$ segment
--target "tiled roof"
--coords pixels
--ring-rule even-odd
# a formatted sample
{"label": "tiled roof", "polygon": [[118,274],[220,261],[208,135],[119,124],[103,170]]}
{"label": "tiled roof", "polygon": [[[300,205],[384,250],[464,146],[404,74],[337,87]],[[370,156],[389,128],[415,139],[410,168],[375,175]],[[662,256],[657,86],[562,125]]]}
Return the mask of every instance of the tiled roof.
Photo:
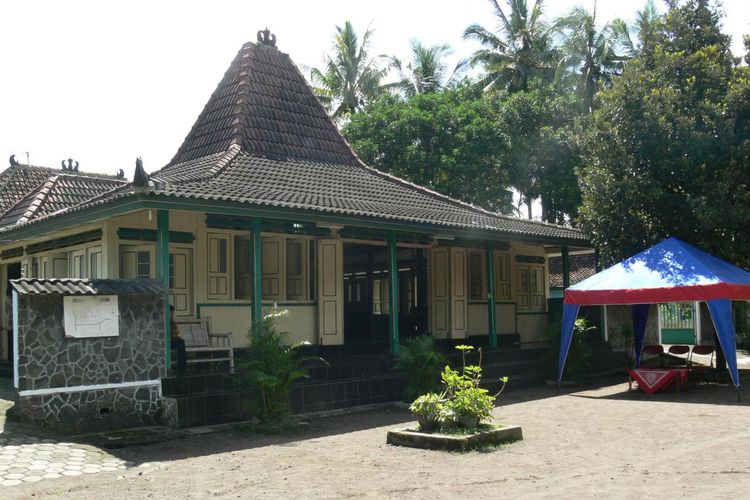
{"label": "tiled roof", "polygon": [[[569,256],[570,270],[570,285],[575,284],[587,278],[596,274],[596,257],[594,253],[589,253],[585,254],[573,254]],[[549,272],[549,282],[551,288],[563,288],[562,258],[559,256],[553,256],[548,258]]]}
{"label": "tiled roof", "polygon": [[255,207],[281,207],[295,210],[437,226],[495,232],[521,239],[543,239],[551,243],[565,241],[587,246],[586,237],[577,229],[504,216],[453,199],[366,166],[358,159],[327,114],[302,75],[287,55],[270,46],[248,43],[243,46],[172,161],[165,168],[151,174],[151,188],[122,187],[94,198],[67,211],[85,210],[133,195],[160,195],[176,199],[220,200]]}
{"label": "tiled roof", "polygon": [[18,294],[26,295],[49,294],[76,295],[134,295],[138,294],[157,295],[166,293],[166,290],[162,284],[152,279],[82,279],[67,278],[63,279],[19,279],[9,281]]}
{"label": "tiled roof", "polygon": [[293,159],[352,164],[358,161],[299,71],[288,55],[269,45],[248,43],[241,48],[174,158],[161,174],[166,175],[175,169],[174,165],[227,151],[231,145],[239,145],[245,151],[259,156],[282,160]]}
{"label": "tiled roof", "polygon": [[109,177],[82,175],[78,173],[64,172],[57,170],[38,186],[21,199],[0,216],[0,227],[23,223],[54,212],[75,206],[128,183],[126,180]]}
{"label": "tiled roof", "polygon": [[5,169],[0,175],[0,213],[6,211],[32,190],[36,188],[43,183],[52,175],[59,172],[59,170],[36,166],[14,165]]}

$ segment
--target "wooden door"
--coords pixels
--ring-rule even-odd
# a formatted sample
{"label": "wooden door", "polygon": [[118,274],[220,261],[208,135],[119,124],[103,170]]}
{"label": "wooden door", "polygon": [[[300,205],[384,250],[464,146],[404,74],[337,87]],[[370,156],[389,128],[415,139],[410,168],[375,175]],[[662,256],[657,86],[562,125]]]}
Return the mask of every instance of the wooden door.
{"label": "wooden door", "polygon": [[171,304],[175,306],[175,316],[192,316],[193,312],[192,256],[192,249],[184,248],[171,248],[169,258],[169,276],[170,296]]}
{"label": "wooden door", "polygon": [[467,251],[462,248],[451,248],[451,327],[450,338],[455,339],[463,339],[467,337],[468,293],[468,275],[467,277],[468,258]]}
{"label": "wooden door", "polygon": [[344,291],[343,268],[343,245],[341,240],[335,239],[323,239],[318,241],[318,324],[319,340],[321,345],[341,345],[344,341]]}
{"label": "wooden door", "polygon": [[450,327],[450,271],[449,267],[450,257],[449,248],[430,248],[429,255],[430,310],[430,328],[434,337],[439,338],[448,338]]}

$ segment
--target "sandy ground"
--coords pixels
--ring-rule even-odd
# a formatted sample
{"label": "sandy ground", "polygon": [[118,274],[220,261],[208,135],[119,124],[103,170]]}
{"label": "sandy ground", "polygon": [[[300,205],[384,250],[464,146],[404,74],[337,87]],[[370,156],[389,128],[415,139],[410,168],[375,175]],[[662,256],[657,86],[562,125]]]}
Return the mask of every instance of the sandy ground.
{"label": "sandy ground", "polygon": [[733,387],[699,387],[689,391],[649,396],[637,391],[627,392],[627,383],[577,390],[556,397],[553,389],[542,388],[506,393],[495,413],[497,421],[522,425],[525,440],[492,451],[459,454],[394,447],[384,444],[387,429],[405,427],[412,419],[406,411],[396,409],[380,410],[312,420],[309,430],[290,436],[256,436],[234,431],[209,434],[153,445],[132,447],[113,452],[124,459],[158,465],[74,478],[62,478],[2,490],[3,498],[59,497],[64,498],[303,498],[482,498],[495,497],[602,498],[683,497],[746,498],[750,496],[750,391],[743,391],[743,403],[737,403]]}

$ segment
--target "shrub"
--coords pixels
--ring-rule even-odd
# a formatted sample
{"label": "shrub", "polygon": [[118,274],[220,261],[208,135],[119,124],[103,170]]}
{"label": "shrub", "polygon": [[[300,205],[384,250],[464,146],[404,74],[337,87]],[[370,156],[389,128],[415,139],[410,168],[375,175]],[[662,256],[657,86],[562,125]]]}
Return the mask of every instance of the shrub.
{"label": "shrub", "polygon": [[248,333],[250,347],[247,354],[239,364],[249,385],[255,390],[258,396],[261,408],[260,418],[264,422],[287,419],[290,415],[289,404],[289,394],[292,383],[299,379],[309,377],[308,371],[301,364],[313,358],[328,364],[320,357],[299,356],[298,350],[310,342],[304,342],[288,345],[286,341],[287,334],[278,330],[275,322],[277,318],[286,315],[288,311],[279,311],[264,316],[262,320],[253,324]]}
{"label": "shrub", "polygon": [[427,335],[420,335],[406,341],[400,351],[396,361],[396,368],[407,373],[408,381],[403,393],[409,399],[413,399],[423,393],[440,391],[440,376],[441,368],[445,363],[445,357],[435,349],[434,339]]}
{"label": "shrub", "polygon": [[466,354],[475,348],[471,346],[460,345],[455,347],[462,352],[462,366],[460,372],[446,365],[441,375],[444,390],[442,394],[429,393],[419,397],[410,405],[410,410],[418,416],[421,431],[432,430],[438,424],[443,431],[453,431],[457,429],[474,429],[484,420],[490,419],[495,400],[504,388],[508,378],[504,377],[500,379],[504,384],[498,393],[491,395],[488,390],[479,387],[482,378],[481,357],[481,348],[479,352],[479,360],[477,365],[466,365]]}

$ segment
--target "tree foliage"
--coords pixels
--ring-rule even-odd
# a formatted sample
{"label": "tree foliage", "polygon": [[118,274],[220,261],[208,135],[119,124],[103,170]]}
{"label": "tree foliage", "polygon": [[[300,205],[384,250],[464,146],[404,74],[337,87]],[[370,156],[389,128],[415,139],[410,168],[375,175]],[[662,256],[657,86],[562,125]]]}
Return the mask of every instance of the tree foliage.
{"label": "tree foliage", "polygon": [[465,87],[436,93],[419,94],[407,100],[402,100],[394,96],[385,97],[368,107],[364,112],[355,114],[342,132],[365,163],[439,192],[504,213],[512,211],[509,173],[503,166],[503,159],[507,149],[508,139],[497,125],[497,100],[483,97],[481,91]]}
{"label": "tree foliage", "polygon": [[392,66],[398,73],[398,87],[406,97],[411,97],[417,94],[438,92],[446,88],[454,88],[463,76],[467,68],[467,62],[460,59],[451,72],[445,58],[453,52],[448,44],[441,44],[426,46],[417,40],[412,40],[410,46],[412,54],[411,61],[405,64],[396,57],[391,58]]}
{"label": "tree foliage", "polygon": [[583,197],[581,224],[608,262],[631,255],[669,236],[675,236],[740,264],[749,265],[750,234],[746,226],[750,216],[748,119],[750,105],[747,67],[737,68],[729,48],[730,38],[720,32],[720,14],[705,0],[689,0],[680,5],[674,0],[664,17],[654,22],[648,41],[609,91],[602,92],[602,108],[596,112],[590,128],[581,141],[584,165],[580,170]]}

